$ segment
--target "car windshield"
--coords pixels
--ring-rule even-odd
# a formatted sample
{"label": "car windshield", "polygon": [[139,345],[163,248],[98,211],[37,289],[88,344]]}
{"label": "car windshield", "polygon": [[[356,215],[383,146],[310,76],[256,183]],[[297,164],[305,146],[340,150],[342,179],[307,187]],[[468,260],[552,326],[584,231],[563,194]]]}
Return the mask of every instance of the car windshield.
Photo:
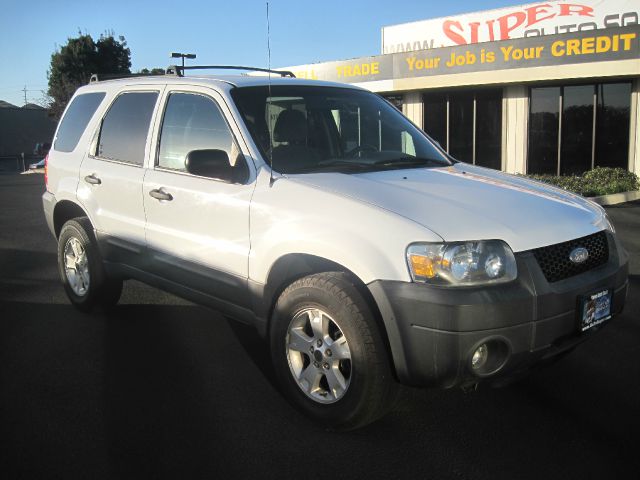
{"label": "car windshield", "polygon": [[338,171],[346,173],[411,168],[439,167],[451,165],[451,161],[417,128],[394,107],[376,94],[356,89],[332,87],[274,85],[269,90],[268,86],[235,88],[232,92],[233,98],[254,140],[267,162],[271,163],[274,170],[281,173],[307,173],[329,171]]}

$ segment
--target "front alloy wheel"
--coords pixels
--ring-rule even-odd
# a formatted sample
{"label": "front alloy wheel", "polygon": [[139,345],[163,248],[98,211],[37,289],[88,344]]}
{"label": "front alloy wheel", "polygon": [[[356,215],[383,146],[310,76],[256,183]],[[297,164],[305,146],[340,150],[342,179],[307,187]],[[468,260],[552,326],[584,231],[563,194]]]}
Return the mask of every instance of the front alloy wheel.
{"label": "front alloy wheel", "polygon": [[313,419],[331,429],[343,430],[354,429],[374,421],[386,412],[395,397],[396,387],[382,335],[370,306],[363,296],[358,280],[344,272],[323,272],[300,278],[286,288],[276,302],[270,325],[271,354],[275,372],[283,393],[294,406]]}
{"label": "front alloy wheel", "polygon": [[337,323],[323,310],[316,308],[309,308],[301,311],[295,315],[290,324],[286,340],[287,355],[291,372],[298,385],[307,396],[320,403],[332,403],[340,399],[345,394],[349,387],[351,378],[351,353],[347,339]]}

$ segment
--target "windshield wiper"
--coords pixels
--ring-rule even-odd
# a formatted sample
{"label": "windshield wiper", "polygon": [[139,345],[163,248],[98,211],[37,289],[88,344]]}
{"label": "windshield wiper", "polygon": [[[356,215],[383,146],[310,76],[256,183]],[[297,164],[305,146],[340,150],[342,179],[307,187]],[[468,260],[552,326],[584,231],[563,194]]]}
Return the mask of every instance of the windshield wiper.
{"label": "windshield wiper", "polygon": [[371,161],[364,161],[344,160],[338,159],[325,161],[318,164],[297,169],[295,173],[311,173],[323,171],[357,172],[374,171],[384,169],[405,168],[435,166],[435,167],[448,166],[442,160],[407,156],[405,157],[399,157],[392,159],[386,159],[373,162]]}
{"label": "windshield wiper", "polygon": [[370,168],[374,165],[370,162],[361,162],[345,160],[333,160],[331,161],[321,162],[315,165],[305,167],[300,169],[300,172],[309,173],[316,171],[321,171],[334,169],[335,170],[361,170]]}
{"label": "windshield wiper", "polygon": [[438,166],[448,166],[441,160],[435,159],[408,156],[392,159],[387,159],[378,161],[373,163],[374,166],[391,167],[415,167],[431,165]]}

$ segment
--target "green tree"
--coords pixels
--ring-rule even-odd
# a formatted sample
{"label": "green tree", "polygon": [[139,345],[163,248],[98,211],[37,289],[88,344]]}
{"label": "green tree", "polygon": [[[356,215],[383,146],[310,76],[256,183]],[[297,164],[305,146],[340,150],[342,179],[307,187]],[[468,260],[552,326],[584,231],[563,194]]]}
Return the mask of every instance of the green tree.
{"label": "green tree", "polygon": [[155,68],[147,69],[149,68],[144,68],[140,70],[137,73],[144,75],[165,75],[166,71],[164,68]]}
{"label": "green tree", "polygon": [[75,38],[69,38],[67,44],[52,54],[50,68],[48,72],[49,87],[48,94],[51,99],[50,111],[54,117],[59,118],[76,89],[88,82],[92,74],[123,74],[130,73],[131,62],[130,58],[131,54],[124,37],[114,38],[113,33],[103,34],[96,42],[90,35],[79,32],[79,36]]}

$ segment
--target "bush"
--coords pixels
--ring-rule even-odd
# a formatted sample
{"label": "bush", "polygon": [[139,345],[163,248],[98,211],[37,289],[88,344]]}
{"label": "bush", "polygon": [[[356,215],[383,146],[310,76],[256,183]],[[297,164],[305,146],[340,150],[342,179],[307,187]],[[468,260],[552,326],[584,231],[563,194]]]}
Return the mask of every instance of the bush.
{"label": "bush", "polygon": [[638,175],[621,168],[598,167],[579,176],[532,175],[527,175],[527,177],[562,188],[569,191],[588,197],[605,195],[629,191],[640,190],[640,183]]}

